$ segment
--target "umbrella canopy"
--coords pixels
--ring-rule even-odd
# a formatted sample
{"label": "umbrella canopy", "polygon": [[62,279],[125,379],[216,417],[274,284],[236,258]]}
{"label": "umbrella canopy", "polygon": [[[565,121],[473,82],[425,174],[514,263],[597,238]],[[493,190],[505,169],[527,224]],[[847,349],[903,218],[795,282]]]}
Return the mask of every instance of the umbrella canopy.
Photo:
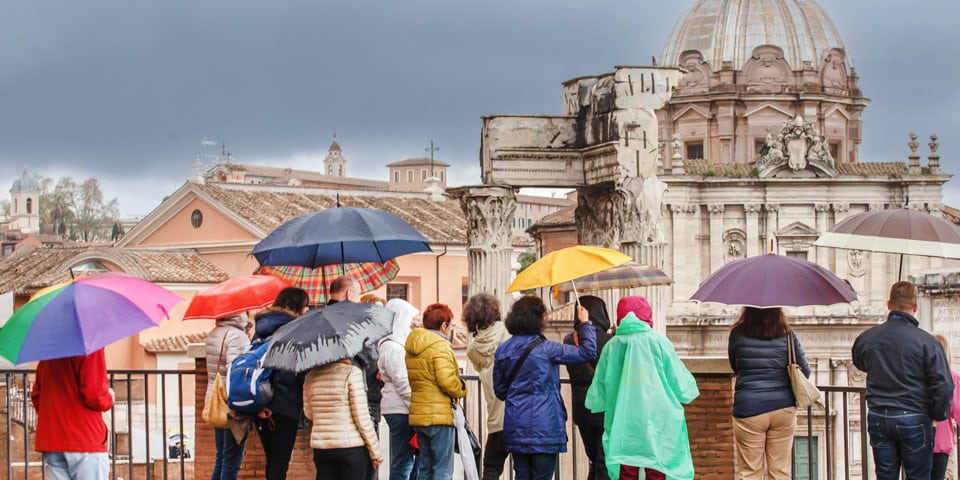
{"label": "umbrella canopy", "polygon": [[200,319],[217,319],[252,310],[260,309],[272,304],[281,290],[292,286],[288,281],[272,275],[242,275],[233,277],[210,288],[202,290],[195,295],[183,316],[183,320]]}
{"label": "umbrella canopy", "polygon": [[771,253],[734,261],[718,269],[700,284],[700,288],[690,298],[695,301],[750,306],[760,308],[809,306],[816,305],[829,305],[857,300],[856,292],[845,282],[823,267],[808,261]]}
{"label": "umbrella canopy", "polygon": [[345,301],[328,306],[320,310],[312,310],[277,329],[271,337],[271,342],[262,362],[265,367],[301,372],[337,361],[354,357],[364,349],[392,332],[394,312],[376,304],[367,304]]}
{"label": "umbrella canopy", "polygon": [[169,310],[183,300],[177,295],[148,281],[124,275],[111,273],[82,277],[42,290],[12,315],[0,332],[0,355],[16,364],[88,354],[147,328],[155,326],[168,316]]}
{"label": "umbrella canopy", "polygon": [[511,292],[561,284],[591,274],[621,265],[632,260],[629,256],[615,250],[599,247],[577,245],[548,253],[519,273],[509,287],[506,292]]}
{"label": "umbrella canopy", "polygon": [[399,264],[394,258],[383,263],[375,262],[340,264],[313,268],[294,266],[261,266],[258,272],[277,276],[291,282],[294,286],[304,289],[310,297],[312,305],[324,304],[328,298],[328,289],[331,281],[341,276],[349,276],[358,280],[363,293],[377,289],[394,279],[399,271]]}
{"label": "umbrella canopy", "polygon": [[960,228],[948,221],[924,212],[908,209],[892,209],[865,212],[848,218],[836,225],[821,236],[813,245],[875,252],[953,258],[960,258]]}
{"label": "umbrella canopy", "polygon": [[631,261],[615,267],[575,279],[568,283],[563,283],[558,286],[559,291],[564,292],[572,291],[575,287],[577,291],[583,292],[588,291],[597,291],[621,288],[631,288],[666,285],[672,284],[672,279],[660,269]]}
{"label": "umbrella canopy", "polygon": [[383,262],[402,255],[430,250],[428,241],[410,225],[401,219],[385,211],[366,208],[336,207],[295,217],[281,225],[255,246],[251,252],[262,266],[279,266],[288,265],[315,268],[326,265],[369,262]]}

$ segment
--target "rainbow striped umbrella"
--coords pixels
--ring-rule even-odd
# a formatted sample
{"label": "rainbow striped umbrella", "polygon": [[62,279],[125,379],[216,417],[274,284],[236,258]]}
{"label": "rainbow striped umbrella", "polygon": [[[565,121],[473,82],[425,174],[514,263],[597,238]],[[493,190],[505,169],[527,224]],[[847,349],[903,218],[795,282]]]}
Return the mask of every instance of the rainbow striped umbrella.
{"label": "rainbow striped umbrella", "polygon": [[313,268],[294,266],[261,266],[257,273],[273,275],[288,281],[293,285],[304,290],[309,294],[312,304],[319,305],[327,302],[329,283],[341,276],[351,276],[359,281],[363,293],[379,288],[395,278],[399,270],[399,266],[395,258],[382,263],[375,262],[336,264]]}
{"label": "rainbow striped umbrella", "polygon": [[148,281],[116,273],[107,273],[93,276],[84,276],[41,290],[12,315],[0,331],[0,355],[16,364],[88,354],[159,323],[168,316],[169,310],[183,299],[179,296]]}

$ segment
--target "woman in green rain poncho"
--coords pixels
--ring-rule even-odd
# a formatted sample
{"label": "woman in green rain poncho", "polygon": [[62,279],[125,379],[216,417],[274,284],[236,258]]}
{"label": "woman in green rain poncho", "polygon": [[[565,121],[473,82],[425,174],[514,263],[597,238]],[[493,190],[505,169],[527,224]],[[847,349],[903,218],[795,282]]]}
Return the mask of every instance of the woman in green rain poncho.
{"label": "woman in green rain poncho", "polygon": [[614,336],[606,345],[600,357],[593,381],[588,391],[585,403],[587,408],[596,413],[605,412],[603,442],[607,467],[612,478],[627,479],[642,478],[639,470],[646,470],[645,479],[693,480],[694,473],[683,406],[698,397],[699,392],[694,378],[681,361],[668,338],[652,329],[652,309],[643,296],[621,298],[617,310],[617,325]]}

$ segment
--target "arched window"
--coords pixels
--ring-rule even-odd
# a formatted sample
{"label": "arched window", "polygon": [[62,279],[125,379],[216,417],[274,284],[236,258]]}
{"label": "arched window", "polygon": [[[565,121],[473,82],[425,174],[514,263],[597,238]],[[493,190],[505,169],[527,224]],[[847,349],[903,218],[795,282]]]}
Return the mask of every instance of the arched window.
{"label": "arched window", "polygon": [[27,197],[25,205],[27,215],[28,214],[32,214],[32,199]]}

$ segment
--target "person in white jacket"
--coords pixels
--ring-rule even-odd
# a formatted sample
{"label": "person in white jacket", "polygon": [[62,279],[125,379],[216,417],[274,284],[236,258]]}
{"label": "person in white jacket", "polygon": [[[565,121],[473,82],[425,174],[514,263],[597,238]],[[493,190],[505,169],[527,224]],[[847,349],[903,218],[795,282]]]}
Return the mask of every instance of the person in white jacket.
{"label": "person in white jacket", "polygon": [[384,385],[381,391],[382,395],[380,406],[382,415],[386,419],[390,432],[390,480],[409,480],[416,477],[415,456],[410,441],[414,433],[408,422],[411,391],[405,363],[405,351],[404,346],[411,329],[411,323],[420,311],[402,299],[391,299],[385,306],[394,312],[393,333],[381,340],[378,344],[379,355],[378,366],[381,379]]}

